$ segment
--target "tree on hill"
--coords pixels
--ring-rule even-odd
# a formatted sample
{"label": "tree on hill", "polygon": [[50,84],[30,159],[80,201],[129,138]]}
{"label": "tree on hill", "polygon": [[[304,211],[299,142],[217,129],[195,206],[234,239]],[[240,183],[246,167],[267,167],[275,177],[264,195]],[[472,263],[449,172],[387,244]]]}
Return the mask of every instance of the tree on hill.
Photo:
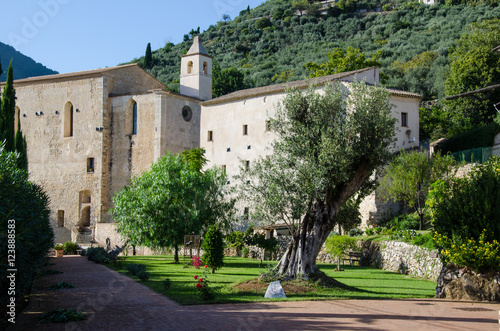
{"label": "tree on hill", "polygon": [[292,7],[299,12],[301,16],[303,15],[303,11],[307,9],[309,6],[309,2],[306,0],[297,0],[292,2]]}
{"label": "tree on hill", "polygon": [[[451,66],[449,75],[445,82],[446,95],[451,96],[471,91],[500,83],[500,55],[491,50],[500,44],[500,19],[493,19],[479,23],[472,23],[454,46],[450,54]],[[500,102],[500,94],[497,89],[489,92],[476,94],[472,96],[446,101],[446,109],[451,115],[452,122],[449,134],[456,134],[492,122],[497,112],[493,105]]]}
{"label": "tree on hill", "polygon": [[356,82],[349,86],[349,92],[343,91],[340,84],[323,88],[325,93],[318,93],[313,86],[304,92],[290,91],[276,109],[276,114],[270,123],[270,128],[278,137],[272,145],[273,152],[268,159],[260,158],[244,175],[242,189],[245,197],[251,200],[257,212],[264,213],[273,222],[285,222],[292,234],[292,240],[276,268],[276,272],[292,278],[320,273],[315,260],[327,237],[342,218],[341,214],[349,207],[348,201],[366,196],[376,185],[376,170],[386,164],[391,154],[389,148],[394,143],[395,121],[391,114],[390,95],[386,90]]}
{"label": "tree on hill", "polygon": [[380,62],[378,60],[380,56],[379,52],[373,54],[371,59],[366,59],[365,54],[360,51],[362,50],[351,47],[347,47],[346,53],[339,48],[334,49],[332,52],[328,53],[328,61],[322,64],[318,64],[314,62],[309,62],[305,64],[305,67],[310,74],[310,78],[334,74],[342,72],[352,71],[365,68],[367,67],[380,66]]}
{"label": "tree on hill", "polygon": [[219,169],[212,169],[202,172],[201,168],[206,162],[201,149],[195,149],[183,154],[173,155],[169,153],[160,159],[152,166],[150,171],[145,172],[131,181],[131,185],[122,188],[113,198],[114,207],[112,211],[113,216],[118,223],[118,231],[136,245],[140,245],[155,249],[169,247],[175,249],[174,259],[177,264],[179,246],[183,245],[185,235],[193,233],[197,234],[207,229],[210,225],[219,224],[226,226],[229,221],[234,201],[227,198],[226,175]]}
{"label": "tree on hill", "polygon": [[149,43],[148,42],[147,47],[145,52],[144,63],[144,68],[147,69],[151,69],[152,67],[152,57],[151,44]]}

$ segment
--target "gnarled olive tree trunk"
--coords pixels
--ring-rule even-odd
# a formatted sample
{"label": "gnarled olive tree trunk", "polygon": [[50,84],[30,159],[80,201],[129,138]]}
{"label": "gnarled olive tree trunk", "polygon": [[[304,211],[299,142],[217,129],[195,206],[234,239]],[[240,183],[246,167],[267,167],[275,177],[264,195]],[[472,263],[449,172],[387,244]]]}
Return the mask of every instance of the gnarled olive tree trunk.
{"label": "gnarled olive tree trunk", "polygon": [[284,275],[290,278],[296,278],[300,276],[307,276],[317,274],[319,270],[316,264],[316,259],[323,245],[336,224],[340,209],[358,190],[371,173],[371,169],[362,161],[358,166],[351,180],[335,190],[328,193],[324,201],[317,201],[312,204],[311,211],[305,215],[301,223],[300,230],[296,232],[285,253],[278,264],[276,268],[280,275]]}

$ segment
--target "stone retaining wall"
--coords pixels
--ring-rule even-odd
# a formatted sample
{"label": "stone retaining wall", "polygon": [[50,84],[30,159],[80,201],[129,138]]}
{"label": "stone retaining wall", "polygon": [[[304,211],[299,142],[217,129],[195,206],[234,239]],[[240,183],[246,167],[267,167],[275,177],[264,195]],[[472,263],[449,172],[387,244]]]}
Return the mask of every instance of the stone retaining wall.
{"label": "stone retaining wall", "polygon": [[477,273],[464,267],[455,266],[450,264],[444,267],[441,272],[437,281],[436,294],[437,298],[445,298],[453,300],[486,301],[495,301],[500,302],[500,272],[483,274]]}
{"label": "stone retaining wall", "polygon": [[[362,247],[363,255],[360,262],[364,265],[371,265],[381,269],[406,274],[412,275],[433,280],[437,280],[443,265],[437,255],[437,251],[433,251],[425,248],[408,244],[403,242],[388,241],[378,242],[362,241],[357,244]],[[336,263],[336,261],[323,249],[318,256],[318,262],[327,263]]]}

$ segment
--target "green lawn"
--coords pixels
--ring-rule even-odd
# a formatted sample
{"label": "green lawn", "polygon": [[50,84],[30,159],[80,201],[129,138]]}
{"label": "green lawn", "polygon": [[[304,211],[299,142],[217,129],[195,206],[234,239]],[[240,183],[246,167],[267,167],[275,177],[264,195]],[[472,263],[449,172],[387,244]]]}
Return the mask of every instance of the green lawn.
{"label": "green lawn", "polygon": [[[313,283],[308,293],[293,294],[287,293],[287,299],[280,300],[320,300],[343,299],[371,299],[394,298],[426,298],[434,296],[436,283],[369,267],[356,267],[344,266],[345,271],[339,272],[334,271],[335,265],[327,264],[319,264],[320,269],[329,276],[344,284],[341,288],[327,288]],[[110,265],[109,267],[127,275],[126,266],[131,263],[140,263],[146,265],[146,269],[151,275],[148,281],[142,283],[154,290],[172,299],[181,304],[204,304],[195,288],[194,275],[202,276],[203,269],[195,269],[192,265],[186,268],[181,264],[173,264],[173,256],[160,256],[128,256],[121,267]],[[212,286],[217,288],[218,293],[215,302],[219,303],[234,302],[251,302],[269,300],[263,298],[265,289],[240,291],[233,287],[238,284],[258,277],[267,269],[259,267],[260,261],[251,259],[232,257],[225,257],[225,266],[214,274],[208,274],[208,278]],[[164,291],[162,281],[168,277],[171,281],[171,286],[168,291]],[[265,265],[273,265],[277,262],[265,261]]]}

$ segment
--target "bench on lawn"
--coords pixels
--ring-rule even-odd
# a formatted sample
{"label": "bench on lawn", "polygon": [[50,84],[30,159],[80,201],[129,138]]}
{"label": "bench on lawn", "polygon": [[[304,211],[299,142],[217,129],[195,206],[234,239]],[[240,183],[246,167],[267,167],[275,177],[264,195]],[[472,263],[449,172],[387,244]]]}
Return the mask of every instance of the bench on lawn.
{"label": "bench on lawn", "polygon": [[349,260],[351,266],[354,266],[354,262],[358,261],[358,265],[360,265],[360,260],[362,256],[362,253],[360,252],[354,252],[350,251],[352,252],[348,252],[348,256],[344,257],[342,262]]}

